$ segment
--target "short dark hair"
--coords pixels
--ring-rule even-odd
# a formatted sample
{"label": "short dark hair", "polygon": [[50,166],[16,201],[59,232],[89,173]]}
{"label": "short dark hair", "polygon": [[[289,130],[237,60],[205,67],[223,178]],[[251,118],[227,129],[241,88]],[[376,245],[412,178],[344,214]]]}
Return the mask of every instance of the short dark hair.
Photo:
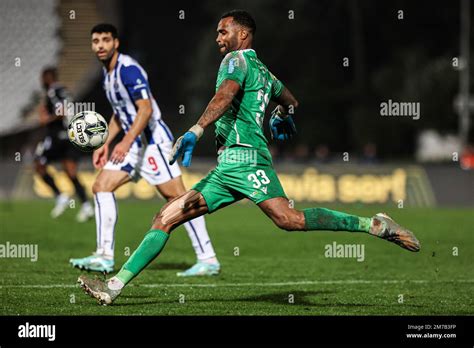
{"label": "short dark hair", "polygon": [[91,30],[91,35],[94,33],[111,33],[113,38],[118,38],[118,33],[117,29],[114,25],[107,23],[102,23],[95,25]]}
{"label": "short dark hair", "polygon": [[236,9],[237,10],[232,10],[223,14],[221,17],[221,19],[232,17],[234,21],[243,26],[247,28],[253,34],[255,34],[256,30],[256,25],[255,21],[252,16],[248,12],[244,10],[240,10]]}
{"label": "short dark hair", "polygon": [[45,67],[42,71],[42,75],[43,77],[49,74],[51,74],[51,75],[55,81],[57,80],[58,72],[57,73],[57,68],[52,66],[47,66],[49,67]]}

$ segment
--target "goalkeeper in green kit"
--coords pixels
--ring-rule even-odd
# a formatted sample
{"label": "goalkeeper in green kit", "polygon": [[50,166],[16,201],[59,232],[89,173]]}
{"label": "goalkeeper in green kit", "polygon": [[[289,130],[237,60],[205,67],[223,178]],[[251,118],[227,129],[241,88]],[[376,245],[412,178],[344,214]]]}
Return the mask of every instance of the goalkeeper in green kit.
{"label": "goalkeeper in green kit", "polygon": [[411,251],[420,251],[420,244],[412,232],[400,226],[385,214],[379,213],[372,217],[361,217],[323,208],[311,208],[300,211],[291,207],[272,164],[272,160],[262,128],[265,111],[271,100],[278,104],[270,119],[270,128],[273,139],[286,140],[294,136],[296,129],[291,115],[298,104],[294,96],[268,69],[260,60],[251,46],[257,26],[250,14],[239,9],[223,14],[218,24],[216,41],[223,58],[218,74],[215,94],[197,123],[175,142],[169,163],[175,162],[180,156],[185,167],[190,166],[192,153],[199,139],[210,125],[214,123],[219,165],[189,191],[166,204],[154,218],[151,228],[146,234],[142,242],[117,274],[109,280],[92,279],[82,276],[77,279],[86,292],[103,304],[110,304],[116,299],[126,285],[160,254],[174,229],[185,222],[204,214],[212,212],[245,198],[250,199],[280,228],[289,231],[312,231],[321,230],[359,232],[385,239]]}

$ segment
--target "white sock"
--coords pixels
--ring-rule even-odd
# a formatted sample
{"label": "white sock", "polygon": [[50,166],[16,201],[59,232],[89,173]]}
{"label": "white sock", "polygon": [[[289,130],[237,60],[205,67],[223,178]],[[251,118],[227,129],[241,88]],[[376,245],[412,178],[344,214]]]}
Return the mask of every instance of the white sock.
{"label": "white sock", "polygon": [[216,256],[210,239],[207,231],[204,217],[200,216],[184,224],[190,238],[198,260],[203,260],[212,258]]}
{"label": "white sock", "polygon": [[112,277],[107,283],[108,288],[112,290],[119,290],[123,288],[124,287],[124,283],[116,277]]}
{"label": "white sock", "polygon": [[114,193],[110,192],[99,192],[95,194],[95,210],[97,241],[97,253],[103,254],[107,257],[113,259],[114,251],[115,224],[117,220],[118,214]]}
{"label": "white sock", "polygon": [[94,195],[94,206],[96,225],[96,253],[99,254],[103,254],[104,250],[101,247],[100,235],[99,230],[99,207],[97,203],[97,198],[95,193]]}

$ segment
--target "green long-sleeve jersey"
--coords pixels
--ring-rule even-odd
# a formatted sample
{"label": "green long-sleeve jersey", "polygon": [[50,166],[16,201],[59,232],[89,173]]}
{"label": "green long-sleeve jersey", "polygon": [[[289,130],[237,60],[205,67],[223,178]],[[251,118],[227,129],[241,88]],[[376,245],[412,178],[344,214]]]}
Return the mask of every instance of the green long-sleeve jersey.
{"label": "green long-sleeve jersey", "polygon": [[216,145],[219,147],[223,145],[229,147],[234,145],[254,148],[259,149],[267,149],[267,141],[264,135],[262,127],[265,111],[272,97],[277,97],[282,93],[283,85],[268,69],[258,58],[254,49],[247,49],[245,50],[239,50],[228,53],[223,59],[218,72],[216,86],[216,92],[224,80],[229,79],[238,83],[241,87],[239,92],[234,98],[230,108],[226,111],[224,115],[215,122]]}

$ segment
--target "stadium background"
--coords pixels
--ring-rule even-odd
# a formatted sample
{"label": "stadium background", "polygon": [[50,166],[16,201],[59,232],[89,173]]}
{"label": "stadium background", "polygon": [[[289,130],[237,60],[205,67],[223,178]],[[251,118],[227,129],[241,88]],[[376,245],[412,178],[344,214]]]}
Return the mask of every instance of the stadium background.
{"label": "stadium background", "polygon": [[[41,94],[39,75],[44,66],[57,65],[60,79],[73,92],[76,102],[93,103],[94,109],[109,119],[111,112],[101,86],[100,66],[90,50],[89,30],[96,22],[109,21],[119,26],[122,51],[136,58],[147,69],[152,90],[163,112],[163,117],[176,136],[186,130],[200,114],[213,93],[216,72],[220,59],[215,43],[215,27],[220,14],[231,8],[245,8],[255,15],[258,26],[255,47],[262,60],[293,90],[301,105],[297,112],[298,137],[290,142],[271,145],[277,167],[283,175],[282,180],[289,196],[299,200],[326,202],[396,203],[401,199],[410,205],[472,205],[474,201],[472,127],[460,125],[461,75],[470,73],[459,52],[463,38],[461,1],[388,1],[302,1],[174,1],[151,5],[145,1],[20,1],[6,0],[1,2],[2,32],[7,33],[2,40],[2,123],[0,127],[1,161],[4,173],[0,191],[3,198],[52,197],[50,190],[32,177],[31,166],[35,146],[41,135],[36,110]],[[215,164],[213,138],[210,131],[196,149],[194,164],[186,178],[189,186]],[[389,100],[404,102],[420,102],[421,118],[380,116],[380,103]],[[154,193],[143,183],[137,188],[124,187],[118,197],[155,198]],[[89,155],[84,154],[80,174],[90,188],[94,176]],[[304,185],[314,178],[321,184],[311,192]],[[59,171],[56,176],[62,189],[71,190]],[[469,101],[471,113],[474,103],[472,95]],[[446,176],[455,179],[447,183]],[[467,17],[472,18],[472,7]]]}

